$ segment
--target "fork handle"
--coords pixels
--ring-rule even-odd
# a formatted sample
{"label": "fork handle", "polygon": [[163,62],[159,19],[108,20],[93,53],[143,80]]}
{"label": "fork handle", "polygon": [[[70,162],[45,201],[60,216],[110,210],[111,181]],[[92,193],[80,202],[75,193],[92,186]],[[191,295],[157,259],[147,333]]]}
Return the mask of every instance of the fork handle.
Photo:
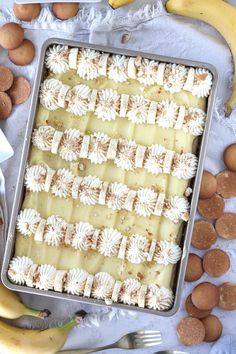
{"label": "fork handle", "polygon": [[102,350],[115,348],[117,347],[113,344],[109,345],[100,347],[84,349],[81,349],[69,350],[57,352],[56,354],[86,354],[98,352]]}

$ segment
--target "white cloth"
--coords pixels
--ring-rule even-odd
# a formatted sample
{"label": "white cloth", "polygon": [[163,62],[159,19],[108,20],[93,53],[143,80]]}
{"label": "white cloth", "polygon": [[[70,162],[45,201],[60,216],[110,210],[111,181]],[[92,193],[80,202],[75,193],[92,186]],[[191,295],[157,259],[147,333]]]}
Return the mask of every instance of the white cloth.
{"label": "white cloth", "polygon": [[[233,70],[230,52],[223,39],[215,30],[204,24],[199,22],[166,14],[159,0],[149,0],[145,1],[137,0],[133,5],[113,12],[104,3],[92,7],[87,5],[81,6],[81,11],[76,20],[62,23],[53,18],[46,6],[39,21],[35,21],[31,24],[27,24],[27,28],[35,28],[26,30],[26,37],[33,40],[36,45],[38,54],[42,43],[46,38],[59,36],[99,44],[123,48],[208,62],[214,65],[218,70],[220,79],[218,91],[216,108],[212,125],[205,164],[206,168],[216,174],[225,168],[222,159],[222,154],[226,146],[236,141],[236,113],[232,114],[231,118],[224,118],[221,107],[226,98],[230,93],[229,88]],[[179,320],[186,315],[184,308],[184,300],[195,284],[186,283],[184,287],[183,298],[180,311],[171,318],[164,318],[142,314],[135,314],[135,318],[129,314],[124,317],[119,314],[119,319],[115,318],[111,321],[103,321],[97,329],[93,326],[89,328],[74,329],[65,347],[93,346],[102,345],[118,338],[122,334],[142,328],[147,329],[160,329],[163,336],[163,345],[158,347],[157,350],[169,348],[185,350],[194,354],[205,354],[209,352],[211,345],[205,343],[190,349],[181,346],[176,335],[175,328]],[[0,123],[3,130],[15,150],[15,156],[2,165],[6,179],[8,207],[11,208],[14,189],[30,102],[29,99],[25,104],[14,109],[12,116],[7,121]],[[25,295],[24,299],[32,306],[41,307],[48,307],[53,311],[58,311],[53,319],[53,323],[56,323],[80,308],[80,304]],[[216,246],[228,251],[232,262],[231,270],[224,276],[210,281],[219,284],[225,281],[235,281],[236,271],[233,265],[236,260],[236,241],[226,241],[218,238]],[[5,52],[1,51],[0,63],[10,66],[17,75],[24,75],[33,82],[36,68],[37,58],[34,60],[33,64],[24,68],[19,68],[11,65]],[[224,327],[223,334],[231,334],[236,332],[235,312],[223,312],[217,308],[212,311],[221,318]],[[13,0],[5,0],[0,15],[0,23],[6,20],[15,20],[8,8]],[[226,201],[226,211],[236,211],[235,199]],[[129,33],[130,37],[128,43],[122,44],[121,38],[124,33]],[[154,349],[146,349],[145,354],[154,353]],[[106,319],[113,316],[114,312],[104,315]],[[192,249],[192,251],[202,256],[203,252]],[[205,274],[200,281],[210,280]],[[29,319],[23,319],[23,324],[30,324]],[[94,315],[95,320],[101,319],[99,315]],[[231,0],[232,4],[236,5],[236,0]],[[144,351],[136,351],[136,353],[144,353]],[[93,306],[92,310],[99,310]],[[39,321],[34,322],[39,326]]]}

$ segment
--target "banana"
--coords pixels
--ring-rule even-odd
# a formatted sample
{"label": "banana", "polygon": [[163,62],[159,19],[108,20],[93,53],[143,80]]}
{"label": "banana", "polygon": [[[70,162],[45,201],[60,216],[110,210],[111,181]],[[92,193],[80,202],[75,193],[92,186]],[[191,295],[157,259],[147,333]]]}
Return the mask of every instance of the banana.
{"label": "banana", "polygon": [[225,111],[226,115],[230,115],[236,103],[236,8],[226,2],[222,0],[168,0],[166,4],[167,11],[179,15],[186,16],[201,20],[209,24],[217,29],[225,39],[229,46],[231,50],[233,58],[235,70],[233,84],[233,90],[231,96],[225,105]]}
{"label": "banana", "polygon": [[13,292],[9,290],[0,283],[0,317],[3,317],[7,319],[15,319],[20,317],[24,315],[32,316],[41,318],[45,318],[49,316],[51,311],[47,310],[42,310],[44,311],[37,310],[30,308],[23,304],[21,300],[18,295]]}
{"label": "banana", "polygon": [[75,318],[68,322],[62,327],[56,327],[43,330],[24,329],[15,327],[5,323],[0,320],[0,353],[9,354],[54,354],[62,348],[66,340],[69,333],[74,326],[78,324],[85,314],[83,313],[78,313]]}
{"label": "banana", "polygon": [[108,1],[110,6],[114,9],[127,5],[134,2],[136,0],[110,0]]}

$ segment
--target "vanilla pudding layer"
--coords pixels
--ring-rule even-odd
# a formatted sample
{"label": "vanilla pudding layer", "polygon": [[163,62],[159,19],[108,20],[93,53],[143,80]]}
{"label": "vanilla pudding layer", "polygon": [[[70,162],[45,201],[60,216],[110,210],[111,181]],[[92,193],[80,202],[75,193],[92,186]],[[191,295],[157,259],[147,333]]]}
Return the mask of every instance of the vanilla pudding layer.
{"label": "vanilla pudding layer", "polygon": [[[182,223],[175,224],[164,217],[152,216],[148,218],[139,216],[133,212],[123,211],[114,211],[102,205],[88,206],[70,198],[61,199],[44,192],[37,193],[27,192],[24,201],[22,208],[34,208],[45,218],[51,215],[58,215],[69,223],[88,222],[96,228],[109,227],[115,228],[125,235],[140,234],[154,240],[165,240],[178,242],[181,234]],[[58,269],[82,268],[92,274],[103,271],[110,273],[117,281],[132,277],[139,277],[142,284],[156,283],[168,288],[172,286],[172,280],[175,266],[170,264],[167,266],[159,265],[153,262],[138,265],[113,257],[105,257],[95,251],[81,252],[66,246],[55,247],[49,246],[45,243],[36,242],[33,237],[27,237],[17,234],[15,256],[28,256],[37,264],[51,264]],[[58,130],[64,131],[69,128],[75,128],[86,134],[90,134],[94,132],[103,132],[113,138],[126,138],[140,144],[147,146],[154,144],[160,144],[169,149],[178,152],[193,152],[193,143],[196,137],[173,129],[164,129],[157,126],[148,124],[136,125],[124,118],[117,118],[111,122],[104,122],[96,117],[92,112],[83,117],[77,117],[63,109],[50,112],[40,105],[36,120],[36,127],[49,124]],[[189,185],[189,181],[181,180],[169,175],[154,175],[140,168],[133,171],[122,171],[111,160],[99,165],[92,164],[88,159],[81,159],[78,164],[64,161],[57,155],[41,151],[32,146],[29,161],[29,165],[45,163],[54,169],[65,168],[70,169],[74,174],[79,176],[94,175],[107,182],[120,182],[135,190],[141,187],[155,187],[167,195],[174,195],[183,196],[184,192]],[[92,88],[100,89],[109,88],[116,89],[119,94],[139,94],[153,101],[168,99],[174,100],[177,104],[206,110],[206,99],[194,97],[191,93],[184,91],[173,94],[165,92],[163,88],[156,85],[143,88],[136,80],[130,80],[122,84],[118,84],[104,78],[89,81],[80,79],[74,70],[70,70],[64,74],[56,75],[50,75],[49,78],[56,78],[71,86],[83,83]]]}

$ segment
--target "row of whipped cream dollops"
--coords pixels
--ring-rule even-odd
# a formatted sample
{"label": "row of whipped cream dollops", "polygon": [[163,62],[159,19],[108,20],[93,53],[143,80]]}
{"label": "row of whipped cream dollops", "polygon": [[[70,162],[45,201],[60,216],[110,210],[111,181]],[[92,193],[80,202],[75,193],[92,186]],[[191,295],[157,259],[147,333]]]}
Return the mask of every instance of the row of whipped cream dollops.
{"label": "row of whipped cream dollops", "polygon": [[137,80],[144,86],[157,85],[163,86],[166,91],[172,93],[179,92],[182,90],[190,91],[194,96],[201,97],[208,97],[212,86],[212,75],[208,70],[200,68],[191,68],[183,65],[169,64],[147,59],[140,57],[129,57],[122,55],[104,53],[92,49],[76,48],[71,48],[67,46],[59,45],[53,45],[47,50],[45,63],[47,68],[55,74],[64,73],[71,69],[76,70],[79,76],[84,79],[91,80],[95,79],[101,76],[105,76],[114,81],[120,83],[125,82],[130,79]]}
{"label": "row of whipped cream dollops", "polygon": [[53,266],[48,264],[40,265],[33,263],[32,259],[24,256],[22,257],[16,257],[11,260],[8,272],[8,275],[12,282],[21,285],[26,285],[29,287],[35,287],[42,290],[53,290],[59,292],[65,292],[69,294],[98,299],[103,300],[110,305],[117,302],[129,305],[136,305],[143,308],[146,307],[150,309],[163,311],[171,308],[174,299],[173,292],[169,289],[156,284],[142,285],[137,279],[129,278],[123,281],[116,281],[108,272],[100,272],[92,275],[80,268],[74,268],[70,270],[58,270]]}
{"label": "row of whipped cream dollops", "polygon": [[163,173],[171,175],[179,179],[189,180],[195,176],[199,159],[193,153],[180,153],[170,150],[159,144],[154,144],[148,147],[136,143],[135,141],[126,139],[115,139],[110,137],[106,134],[99,132],[90,135],[84,134],[79,130],[72,128],[65,130],[64,132],[57,130],[51,126],[46,126],[40,126],[34,130],[32,137],[32,142],[35,147],[42,151],[49,151],[54,154],[60,156],[63,160],[71,162],[73,161],[77,162],[81,159],[88,159],[94,164],[102,164],[109,160],[114,162],[117,167],[125,171],[132,171],[138,168],[143,168],[147,171],[155,175]]}
{"label": "row of whipped cream dollops", "polygon": [[145,188],[141,187],[137,190],[130,189],[126,184],[116,182],[110,183],[101,180],[96,176],[89,175],[84,177],[74,175],[70,170],[63,168],[64,169],[53,170],[47,166],[39,165],[35,165],[27,168],[25,179],[25,184],[28,191],[36,193],[44,191],[49,192],[54,196],[62,198],[72,198],[85,205],[105,205],[109,208],[117,211],[121,210],[134,211],[138,216],[149,217],[152,215],[159,216],[163,216],[176,223],[182,220],[189,221],[189,203],[186,197],[172,196],[166,196],[165,193],[156,192],[155,188]]}
{"label": "row of whipped cream dollops", "polygon": [[46,219],[42,218],[38,212],[34,209],[24,209],[20,211],[17,220],[17,229],[23,237],[29,237],[33,236],[35,241],[40,242],[44,242],[50,246],[55,247],[61,246],[71,247],[82,252],[86,252],[90,250],[94,250],[106,257],[116,257],[120,259],[124,259],[133,264],[140,264],[146,262],[155,262],[158,264],[166,266],[170,264],[176,264],[180,259],[182,254],[182,250],[176,243],[163,240],[159,241],[151,240],[144,236],[139,234],[134,234],[128,237],[122,234],[117,229],[111,228],[95,228],[87,222],[81,222],[74,224],[69,224],[59,216],[55,215],[51,215]]}
{"label": "row of whipped cream dollops", "polygon": [[79,84],[75,86],[70,86],[65,84],[61,81],[54,78],[44,80],[41,85],[40,92],[40,102],[44,108],[50,111],[56,110],[60,108],[66,108],[67,112],[70,112],[79,117],[86,115],[89,112],[93,112],[97,118],[106,121],[114,121],[117,117],[126,118],[134,124],[151,124],[163,128],[171,128],[177,130],[181,130],[192,135],[197,136],[202,135],[206,120],[206,114],[202,109],[198,108],[179,106],[172,100],[166,99],[158,102],[150,100],[141,95],[136,95],[120,94],[115,90],[108,88],[101,90],[92,89],[88,86],[83,84]]}

